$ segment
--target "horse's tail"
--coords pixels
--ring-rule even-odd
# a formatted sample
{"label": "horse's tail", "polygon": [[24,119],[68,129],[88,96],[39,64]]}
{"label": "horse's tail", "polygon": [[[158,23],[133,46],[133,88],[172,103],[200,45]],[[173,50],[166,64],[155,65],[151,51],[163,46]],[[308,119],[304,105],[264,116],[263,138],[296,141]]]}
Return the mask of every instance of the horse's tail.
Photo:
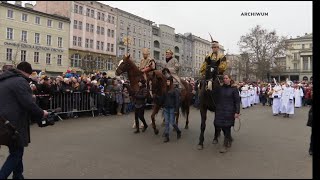
{"label": "horse's tail", "polygon": [[188,85],[186,91],[187,91],[186,94],[186,98],[185,96],[184,101],[181,102],[181,111],[183,116],[186,117],[187,113],[189,113],[191,101],[193,95],[192,93],[192,89],[191,91],[192,86],[188,83],[185,83]]}

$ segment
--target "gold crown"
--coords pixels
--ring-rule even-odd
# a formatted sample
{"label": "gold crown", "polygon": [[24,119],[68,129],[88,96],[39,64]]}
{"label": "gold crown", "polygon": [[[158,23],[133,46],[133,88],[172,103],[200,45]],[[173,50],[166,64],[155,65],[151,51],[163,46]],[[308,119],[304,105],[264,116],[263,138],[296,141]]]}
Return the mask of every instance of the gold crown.
{"label": "gold crown", "polygon": [[166,52],[166,53],[170,53],[173,54],[173,51],[171,49],[167,49]]}

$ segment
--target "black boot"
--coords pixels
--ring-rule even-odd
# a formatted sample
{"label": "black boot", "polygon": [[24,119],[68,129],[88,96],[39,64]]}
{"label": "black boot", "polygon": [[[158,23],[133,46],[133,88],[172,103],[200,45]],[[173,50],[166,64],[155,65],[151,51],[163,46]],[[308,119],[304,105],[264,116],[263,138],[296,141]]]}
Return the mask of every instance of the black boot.
{"label": "black boot", "polygon": [[165,137],[163,142],[165,143],[169,142],[169,134],[165,134]]}
{"label": "black boot", "polygon": [[180,139],[181,137],[181,132],[177,125],[173,125],[174,128],[177,133],[177,139]]}
{"label": "black boot", "polygon": [[145,124],[142,130],[142,132],[145,132],[148,127],[149,126]]}
{"label": "black boot", "polygon": [[137,131],[134,131],[135,134],[140,133],[140,130],[138,129],[135,130]]}

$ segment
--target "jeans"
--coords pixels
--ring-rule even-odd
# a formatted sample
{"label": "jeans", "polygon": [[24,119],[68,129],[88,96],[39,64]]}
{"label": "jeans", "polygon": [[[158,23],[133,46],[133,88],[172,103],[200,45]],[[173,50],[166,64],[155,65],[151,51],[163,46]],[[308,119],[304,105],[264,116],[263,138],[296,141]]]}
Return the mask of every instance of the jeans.
{"label": "jeans", "polygon": [[2,167],[0,171],[0,179],[7,179],[9,175],[13,172],[13,179],[24,179],[23,174],[22,176],[23,170],[23,161],[24,147],[19,147],[15,149],[11,146],[9,146],[9,155]]}
{"label": "jeans", "polygon": [[169,135],[170,127],[170,123],[177,131],[178,132],[180,131],[177,126],[175,120],[175,113],[174,108],[164,108],[163,113],[164,113],[165,123],[165,129],[164,133],[167,135]]}

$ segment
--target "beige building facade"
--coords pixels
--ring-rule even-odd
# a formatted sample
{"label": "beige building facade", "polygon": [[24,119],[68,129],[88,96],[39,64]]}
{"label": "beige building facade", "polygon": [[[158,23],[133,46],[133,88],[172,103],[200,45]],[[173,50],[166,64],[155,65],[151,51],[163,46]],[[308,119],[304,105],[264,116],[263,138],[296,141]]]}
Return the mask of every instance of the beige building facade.
{"label": "beige building facade", "polygon": [[96,1],[37,1],[34,9],[51,14],[58,14],[70,18],[71,22],[70,26],[69,47],[69,55],[70,67],[78,70],[79,71],[89,72],[100,71],[114,71],[116,62],[116,40],[117,36],[116,31],[117,16],[116,9]]}
{"label": "beige building facade", "polygon": [[286,60],[285,64],[283,63],[279,63],[286,66],[282,68],[284,70],[280,73],[272,74],[276,79],[284,80],[287,78],[293,81],[300,81],[304,80],[307,81],[311,81],[312,79],[313,56],[312,49],[312,33],[309,34],[305,33],[305,35],[300,37],[301,36],[299,36],[295,38],[291,38],[286,41],[287,46],[286,51]]}
{"label": "beige building facade", "polygon": [[36,11],[32,4],[26,3],[24,8],[20,0],[13,4],[7,3],[3,1],[0,4],[0,33],[2,34],[0,37],[0,51],[1,55],[0,64],[0,68],[4,65],[16,65],[22,61],[27,61],[32,65],[33,69],[39,72],[43,70],[49,75],[56,75],[66,71],[70,65],[70,62],[68,61],[69,33],[70,20],[68,18],[57,15],[53,15]]}

